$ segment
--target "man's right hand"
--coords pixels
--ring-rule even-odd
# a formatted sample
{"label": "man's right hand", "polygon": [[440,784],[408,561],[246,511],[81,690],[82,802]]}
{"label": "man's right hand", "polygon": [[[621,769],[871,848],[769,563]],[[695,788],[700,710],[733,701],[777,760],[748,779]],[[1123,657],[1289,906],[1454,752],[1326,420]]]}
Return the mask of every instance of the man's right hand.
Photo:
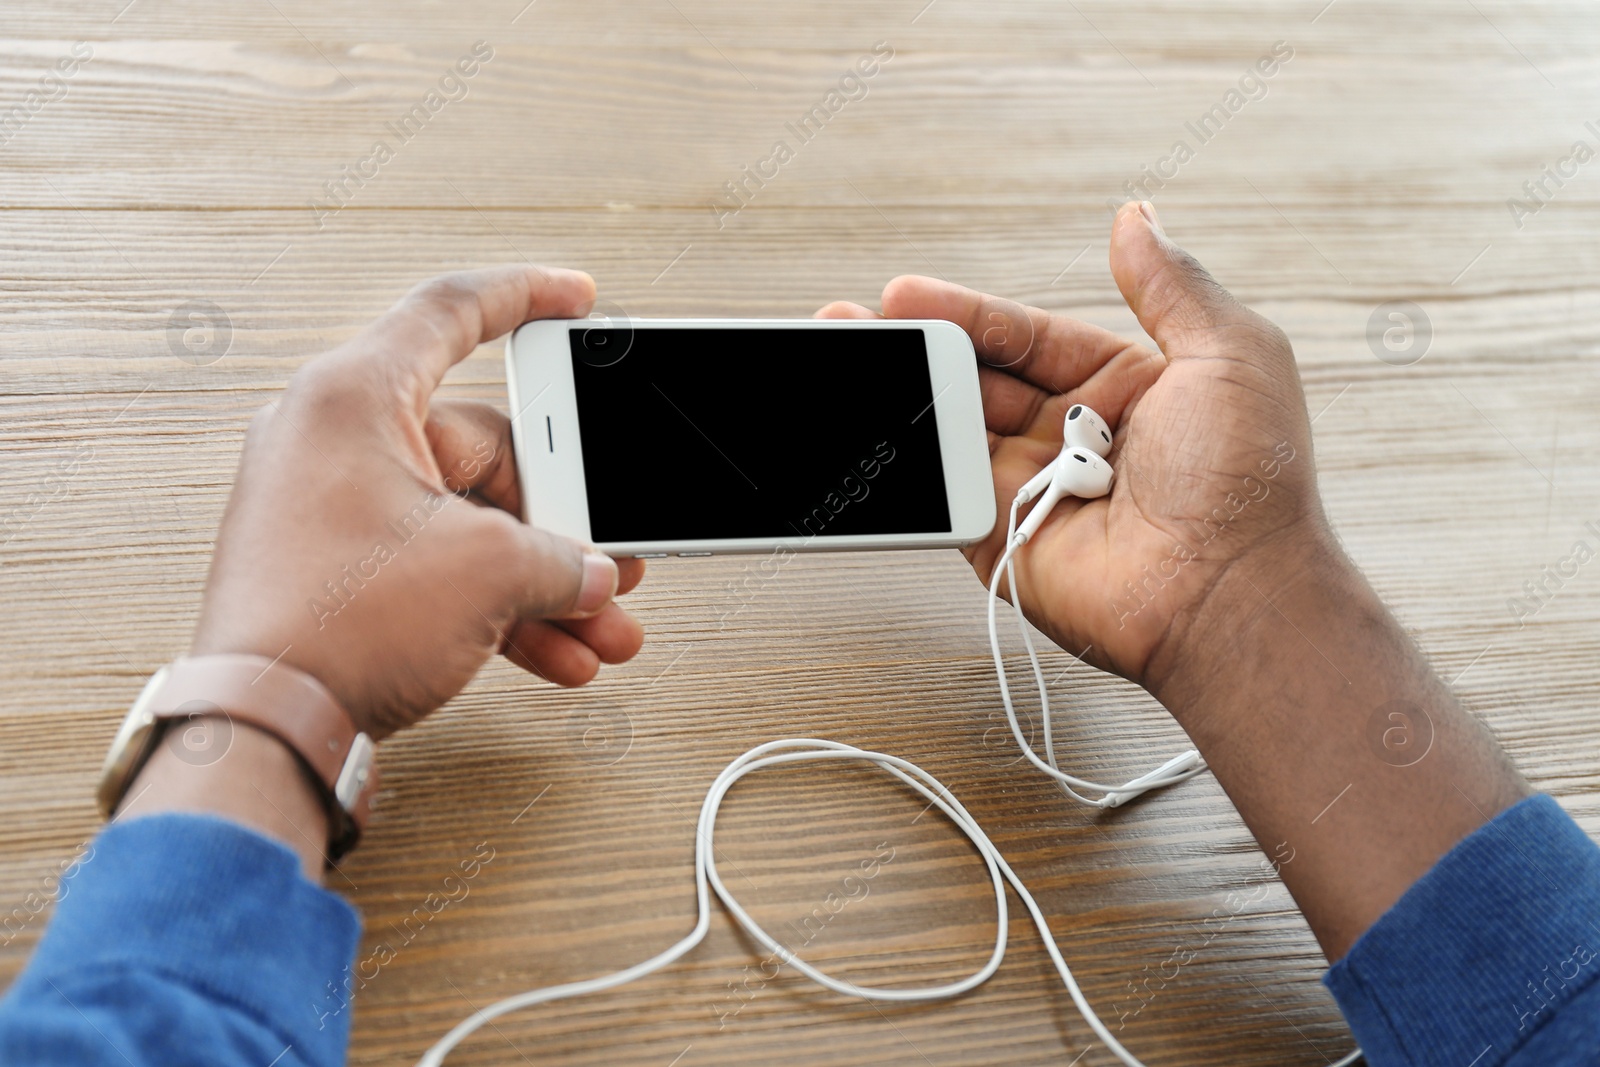
{"label": "man's right hand", "polygon": [[420,719],[457,694],[495,652],[560,685],[582,686],[606,663],[624,663],[641,649],[641,626],[613,598],[638,583],[644,566],[634,559],[617,563],[586,546],[524,523],[510,420],[487,404],[435,399],[444,374],[478,347],[533,319],[582,316],[594,301],[594,281],[580,272],[518,265],[445,275],[420,284],[359,334],[298,370],[285,393],[253,420],[220,532],[192,653],[255,653],[309,673],[329,689],[361,729],[379,739]]}

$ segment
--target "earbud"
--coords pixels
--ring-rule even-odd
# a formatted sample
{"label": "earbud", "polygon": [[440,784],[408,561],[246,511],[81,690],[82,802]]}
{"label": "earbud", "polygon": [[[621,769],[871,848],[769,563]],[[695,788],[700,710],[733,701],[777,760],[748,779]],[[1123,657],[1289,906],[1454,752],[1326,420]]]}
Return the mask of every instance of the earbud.
{"label": "earbud", "polygon": [[1105,496],[1110,490],[1113,474],[1112,466],[1092,451],[1081,448],[1068,448],[1045,470],[1050,474],[1048,486],[1017,531],[1016,540],[1018,544],[1025,543],[1043,523],[1058,502],[1065,496],[1091,499]]}
{"label": "earbud", "polygon": [[1084,405],[1078,404],[1069,409],[1064,422],[1064,438],[1062,452],[1055,462],[1045,467],[1022,487],[1015,499],[1019,505],[1029,502],[1046,490],[1055,472],[1055,467],[1074,449],[1087,450],[1102,458],[1108,455],[1112,446],[1112,434],[1110,428],[1096,412]]}
{"label": "earbud", "polygon": [[1064,428],[1064,444],[1069,447],[1083,448],[1092,451],[1102,458],[1108,456],[1112,448],[1112,430],[1096,412],[1084,405],[1076,404],[1067,412]]}
{"label": "earbud", "polygon": [[1061,498],[1068,495],[1088,499],[1105,496],[1109,492],[1113,471],[1104,458],[1112,448],[1112,434],[1109,426],[1096,412],[1081,403],[1069,408],[1065,420],[1063,449],[1059,456],[1025,484],[1016,494],[1015,505],[1020,506],[1043,494],[1017,531],[1015,541],[1019,545],[1031,538]]}

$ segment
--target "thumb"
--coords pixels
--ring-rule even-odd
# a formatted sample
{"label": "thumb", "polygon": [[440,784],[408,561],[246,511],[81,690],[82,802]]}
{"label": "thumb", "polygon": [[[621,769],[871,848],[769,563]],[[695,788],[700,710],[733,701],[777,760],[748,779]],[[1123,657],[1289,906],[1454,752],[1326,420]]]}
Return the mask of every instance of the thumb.
{"label": "thumb", "polygon": [[512,592],[514,613],[522,620],[586,618],[597,614],[610,603],[618,590],[619,572],[616,560],[576,541],[524,523],[512,517],[484,511],[508,532],[511,544],[495,557],[504,562],[506,583]]}
{"label": "thumb", "polygon": [[[1159,223],[1153,205],[1146,201],[1123,204],[1114,221],[1110,250],[1111,270],[1123,297],[1140,322],[1170,361],[1199,355],[1241,354],[1236,331],[1272,334],[1274,342],[1283,336],[1276,326],[1243,305],[1195,259],[1168,239]],[[1250,350],[1274,350],[1277,344],[1244,346]]]}

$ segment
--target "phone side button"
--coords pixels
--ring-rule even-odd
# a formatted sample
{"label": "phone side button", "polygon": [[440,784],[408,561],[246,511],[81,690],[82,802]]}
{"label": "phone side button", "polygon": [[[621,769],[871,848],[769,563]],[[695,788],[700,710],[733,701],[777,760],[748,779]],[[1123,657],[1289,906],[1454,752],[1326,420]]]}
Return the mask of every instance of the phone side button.
{"label": "phone side button", "polygon": [[669,553],[661,552],[659,553],[637,553],[631,558],[640,559],[647,559],[666,558]]}
{"label": "phone side button", "polygon": [[708,551],[702,552],[680,552],[676,554],[681,558],[700,557],[709,557],[713,555],[713,553]]}

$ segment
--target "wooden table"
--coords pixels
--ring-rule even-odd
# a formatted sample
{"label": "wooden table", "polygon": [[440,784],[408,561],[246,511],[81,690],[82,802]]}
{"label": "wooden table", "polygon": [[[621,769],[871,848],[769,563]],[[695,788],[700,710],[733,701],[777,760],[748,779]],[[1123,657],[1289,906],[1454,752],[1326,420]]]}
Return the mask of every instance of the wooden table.
{"label": "wooden table", "polygon": [[[22,914],[0,956],[0,977],[18,972],[45,922],[29,896],[97,827],[90,794],[105,744],[143,677],[185,646],[245,424],[302,360],[353,332],[418,278],[446,269],[523,259],[587,268],[627,314],[795,315],[840,296],[869,302],[896,272],[933,273],[1134,332],[1107,274],[1108,203],[1153,167],[1170,176],[1151,192],[1171,233],[1294,338],[1313,411],[1324,492],[1346,546],[1536,783],[1598,830],[1600,563],[1585,564],[1520,620],[1511,603],[1582,540],[1600,547],[1600,422],[1597,161],[1560,163],[1577,140],[1600,147],[1600,27],[1586,3],[1072,3],[504,0],[478,5],[89,0],[8,11],[0,70],[4,392],[0,434],[0,916]],[[643,655],[579,693],[554,692],[499,664],[442,713],[385,747],[382,815],[338,882],[368,921],[351,1062],[406,1063],[471,1008],[520,989],[604,973],[655,953],[691,926],[693,819],[705,786],[728,759],[758,741],[803,732],[890,751],[929,767],[961,796],[1038,895],[1092,1002],[1148,1064],[1326,1064],[1350,1047],[1311,935],[1211,778],[1099,818],[1063,799],[1004,739],[975,580],[954,553],[799,558],[768,579],[740,558],[658,563],[636,597],[651,636]],[[999,975],[958,1001],[901,1008],[846,1000],[767,967],[719,912],[707,942],[677,966],[619,992],[514,1016],[470,1042],[452,1064],[1111,1064],[1072,1009],[1031,929],[1015,928]],[[846,769],[750,779],[729,798],[720,830],[725,869],[756,916],[778,927],[808,915],[876,850],[893,858],[807,945],[808,955],[858,982],[951,979],[981,963],[994,919],[981,863],[948,826],[871,772]],[[1179,731],[1146,695],[1051,651],[1047,668],[1065,714],[1060,749],[1074,763],[1115,777],[1182,743]],[[808,141],[789,132],[877,42],[894,53]],[[504,400],[499,347],[489,345],[452,375],[449,392]],[[474,852],[489,856],[464,897],[423,922],[405,920]],[[1393,354],[1380,344],[1388,301],[1412,301],[1432,328]],[[716,202],[781,140],[794,156],[741,201]],[[81,39],[92,54],[39,98],[26,95]],[[1228,98],[1276,41],[1293,57]],[[474,76],[439,85],[481,40]],[[1546,166],[1578,172],[1528,198]],[[341,1006],[308,990],[307,1014]]]}

